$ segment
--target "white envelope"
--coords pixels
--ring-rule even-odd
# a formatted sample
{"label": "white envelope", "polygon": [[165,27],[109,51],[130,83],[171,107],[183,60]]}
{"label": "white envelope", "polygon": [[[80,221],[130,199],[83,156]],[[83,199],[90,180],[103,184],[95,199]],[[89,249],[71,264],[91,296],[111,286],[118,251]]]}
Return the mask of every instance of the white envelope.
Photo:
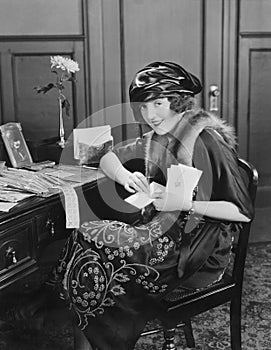
{"label": "white envelope", "polygon": [[113,139],[111,133],[111,126],[109,125],[106,125],[102,126],[86,128],[75,129],[73,130],[74,144],[74,157],[75,159],[79,159],[79,143],[81,143],[85,144],[89,146],[98,146],[104,144],[104,143]]}

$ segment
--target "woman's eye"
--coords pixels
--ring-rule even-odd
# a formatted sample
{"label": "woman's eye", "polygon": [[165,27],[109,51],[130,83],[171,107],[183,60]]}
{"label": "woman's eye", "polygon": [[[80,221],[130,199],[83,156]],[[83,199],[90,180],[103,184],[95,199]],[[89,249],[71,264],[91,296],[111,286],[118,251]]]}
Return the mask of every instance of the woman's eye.
{"label": "woman's eye", "polygon": [[146,105],[141,105],[141,109],[146,109]]}
{"label": "woman's eye", "polygon": [[161,106],[162,104],[162,102],[158,101],[156,101],[155,104],[157,106]]}

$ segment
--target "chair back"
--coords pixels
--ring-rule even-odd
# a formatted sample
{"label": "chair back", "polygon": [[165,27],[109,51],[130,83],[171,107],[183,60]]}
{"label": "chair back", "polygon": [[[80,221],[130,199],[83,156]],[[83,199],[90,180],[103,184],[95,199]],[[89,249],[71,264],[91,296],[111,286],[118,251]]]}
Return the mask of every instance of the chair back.
{"label": "chair back", "polygon": [[[238,289],[238,285],[241,288],[243,280],[243,275],[248,243],[251,226],[252,221],[242,224],[242,228],[239,234],[237,242],[234,246],[233,252],[235,255],[235,257],[232,275]],[[251,201],[254,207],[256,195],[258,182],[258,173],[256,169],[253,165],[246,161],[238,157],[238,164],[241,174],[248,189],[249,194]]]}

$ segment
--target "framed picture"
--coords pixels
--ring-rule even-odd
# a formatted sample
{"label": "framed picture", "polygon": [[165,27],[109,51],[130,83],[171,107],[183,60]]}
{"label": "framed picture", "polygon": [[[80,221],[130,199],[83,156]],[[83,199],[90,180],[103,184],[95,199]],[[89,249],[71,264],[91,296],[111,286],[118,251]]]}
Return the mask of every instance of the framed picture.
{"label": "framed picture", "polygon": [[18,168],[31,164],[33,161],[29,150],[22,133],[22,129],[20,123],[11,122],[0,126],[1,135],[11,162],[13,167]]}

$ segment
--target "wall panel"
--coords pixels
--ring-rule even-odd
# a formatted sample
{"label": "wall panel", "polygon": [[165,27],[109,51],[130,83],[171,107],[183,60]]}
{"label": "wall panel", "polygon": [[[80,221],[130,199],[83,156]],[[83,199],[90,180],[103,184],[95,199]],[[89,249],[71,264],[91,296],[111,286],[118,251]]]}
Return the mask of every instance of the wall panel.
{"label": "wall panel", "polygon": [[[185,67],[196,75],[202,78],[202,58],[203,54],[202,49],[202,1],[174,0],[170,1],[158,0],[125,0],[123,3],[122,21],[123,37],[123,46],[122,56],[123,72],[122,89],[126,89],[123,93],[125,101],[129,101],[128,88],[130,83],[136,71],[152,61],[171,61],[176,62]],[[129,123],[134,120],[129,107],[124,110],[125,115],[122,119]],[[132,137],[134,132],[127,133],[127,137]]]}
{"label": "wall panel", "polygon": [[[20,42],[4,43],[0,43],[1,59],[1,73],[3,90],[1,91],[3,104],[1,124],[10,121],[16,121],[21,123],[26,139],[46,139],[52,137],[57,137],[58,127],[58,114],[57,95],[55,89],[45,94],[37,94],[33,87],[40,85],[44,85],[50,82],[55,82],[56,77],[50,70],[50,55],[61,55],[72,58],[77,60],[81,69],[83,66],[83,43],[66,42],[30,42],[24,43]],[[65,128],[68,135],[77,124],[79,120],[85,117],[84,82],[83,69],[77,75],[77,84],[69,83],[65,84],[64,94],[66,94],[71,104],[71,116],[64,119]]]}
{"label": "wall panel", "polygon": [[271,0],[240,0],[240,32],[246,32],[263,33],[271,31],[271,24],[270,20],[271,14]]}
{"label": "wall panel", "polygon": [[260,174],[260,186],[271,186],[271,162],[266,160],[263,155],[267,155],[270,160],[271,146],[270,136],[271,132],[270,112],[271,106],[270,93],[271,85],[270,81],[271,61],[271,35],[270,38],[242,38],[240,49],[240,61],[241,63],[239,73],[239,116],[238,121],[239,151],[241,155],[251,161],[257,168]]}
{"label": "wall panel", "polygon": [[[270,22],[271,10],[271,2],[268,0],[239,0],[239,5],[238,28],[239,32],[238,41],[238,62],[236,76],[238,80],[237,101],[237,119],[238,131],[239,153],[245,158],[251,161],[256,167],[259,173],[259,184],[256,205],[258,207],[264,207],[270,211],[271,201],[271,143],[270,138],[271,128],[270,111],[271,105],[270,101],[271,41],[271,26]],[[262,222],[263,230],[270,230]]]}
{"label": "wall panel", "polygon": [[82,0],[21,0],[1,0],[0,19],[0,35],[64,35],[81,34],[83,33],[82,18]]}
{"label": "wall panel", "polygon": [[123,19],[124,33],[126,80],[127,87],[135,72],[149,62],[162,60],[174,61],[182,65],[196,74],[201,77],[201,61],[202,57],[201,48],[201,1],[181,0],[163,1],[165,0],[140,0],[136,1],[130,0],[123,1],[124,7]]}
{"label": "wall panel", "polygon": [[[137,70],[149,62],[159,60],[166,60],[178,62],[199,77],[207,87],[199,97],[200,104],[208,106],[208,87],[210,83],[222,84],[221,50],[223,43],[222,37],[223,15],[223,0],[62,0],[58,1],[30,0],[32,7],[24,8],[18,0],[13,1],[14,8],[22,12],[17,16],[11,14],[12,6],[8,0],[3,0],[3,9],[5,13],[15,19],[17,24],[3,32],[0,38],[1,72],[1,81],[7,88],[8,93],[2,91],[2,121],[20,119],[26,126],[27,134],[32,137],[35,133],[33,125],[39,121],[42,114],[47,113],[52,122],[44,127],[44,138],[57,132],[56,125],[53,115],[54,103],[52,94],[45,96],[31,96],[30,89],[35,80],[42,80],[49,77],[50,72],[46,71],[46,56],[55,53],[71,56],[79,60],[81,70],[78,75],[78,82],[71,91],[67,91],[71,96],[73,103],[73,121],[67,121],[67,129],[71,130],[74,125],[89,115],[88,125],[100,125],[106,123],[119,127],[117,139],[135,136],[136,130],[120,126],[134,120],[129,106],[128,89],[130,81]],[[44,23],[44,14],[49,11],[51,15],[48,22]],[[39,26],[35,21],[40,17]],[[25,92],[21,86],[27,86]],[[28,106],[34,106],[28,110]]]}

